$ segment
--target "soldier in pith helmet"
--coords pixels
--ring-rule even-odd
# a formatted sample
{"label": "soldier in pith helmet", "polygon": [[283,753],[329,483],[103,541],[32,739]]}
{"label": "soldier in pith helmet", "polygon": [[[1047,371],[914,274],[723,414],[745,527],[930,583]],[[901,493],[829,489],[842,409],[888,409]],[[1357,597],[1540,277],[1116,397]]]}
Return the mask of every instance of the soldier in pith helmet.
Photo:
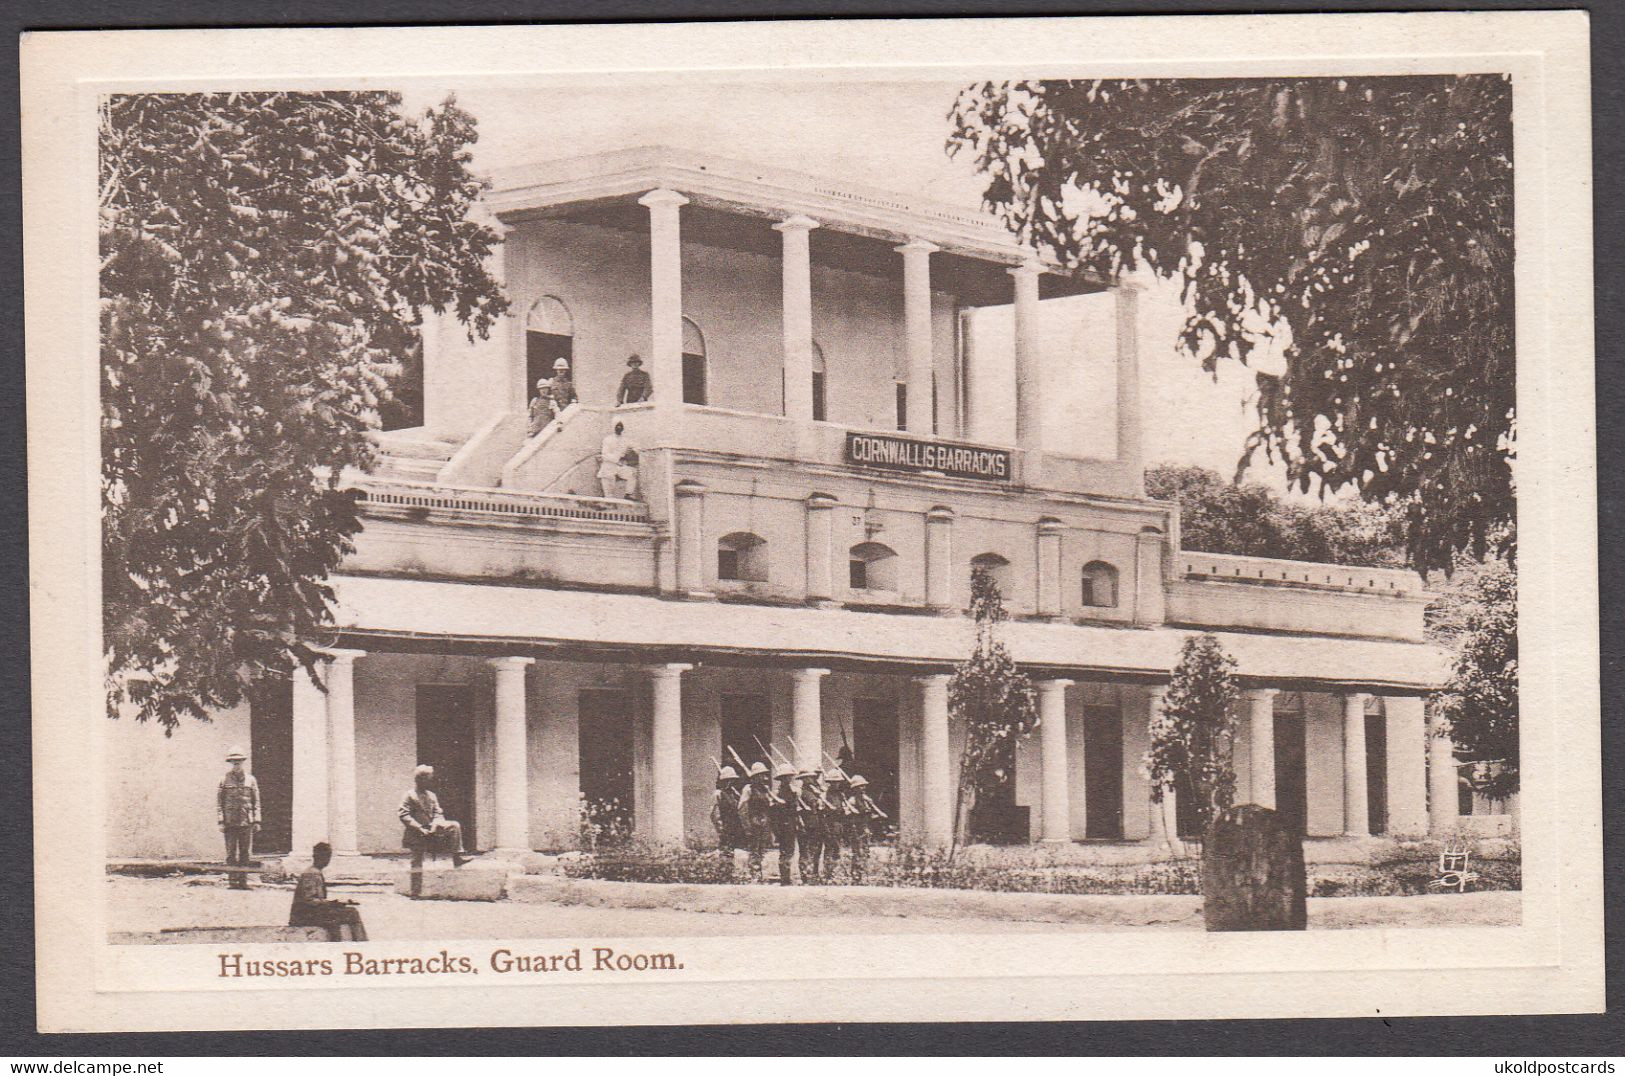
{"label": "soldier in pith helmet", "polygon": [[781,765],[774,771],[775,787],[769,810],[772,830],[778,850],[778,865],[779,881],[782,886],[792,885],[792,862],[795,857],[797,845],[797,798],[793,783],[796,771],[788,765]]}
{"label": "soldier in pith helmet", "polygon": [[711,813],[711,821],[717,835],[719,849],[728,857],[734,850],[748,847],[740,821],[738,809],[740,796],[744,781],[732,766],[723,766],[719,768]]}
{"label": "soldier in pith helmet", "polygon": [[245,769],[246,755],[241,749],[233,749],[225,756],[230,768],[217,787],[217,821],[225,839],[227,864],[231,868],[229,886],[234,889],[248,889],[247,873],[252,861],[252,841],[261,824],[259,789],[255,777]]}
{"label": "soldier in pith helmet", "polygon": [[847,800],[847,775],[837,766],[825,772],[822,779],[825,790],[824,800],[821,806],[823,837],[823,850],[821,858],[821,868],[824,881],[832,881],[841,853],[841,844],[845,834],[848,809]]}
{"label": "soldier in pith helmet", "polygon": [[853,775],[849,784],[848,799],[851,809],[847,815],[847,840],[851,850],[850,871],[854,884],[861,884],[865,873],[874,823],[885,818],[885,814],[867,793],[868,780],[860,775]]}
{"label": "soldier in pith helmet", "polygon": [[818,770],[803,770],[798,773],[799,787],[796,797],[800,876],[803,884],[817,884],[820,880],[819,867],[824,851],[826,812],[825,798]]}
{"label": "soldier in pith helmet", "polygon": [[746,784],[740,795],[737,812],[749,855],[749,870],[753,881],[762,882],[763,858],[773,833],[769,812],[772,798],[769,771],[763,763],[757,762],[750,767]]}

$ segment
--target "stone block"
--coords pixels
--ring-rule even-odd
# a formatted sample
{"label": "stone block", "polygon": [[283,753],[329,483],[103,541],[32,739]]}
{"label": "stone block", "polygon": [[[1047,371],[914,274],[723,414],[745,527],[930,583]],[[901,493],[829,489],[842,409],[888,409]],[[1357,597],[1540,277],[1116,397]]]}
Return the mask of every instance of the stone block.
{"label": "stone block", "polygon": [[1306,876],[1302,840],[1277,811],[1251,804],[1225,810],[1213,823],[1204,841],[1201,867],[1204,921],[1207,931],[1305,930],[1307,925]]}
{"label": "stone block", "polygon": [[507,870],[471,868],[455,868],[439,869],[429,868],[420,871],[406,870],[397,874],[395,888],[397,893],[418,899],[465,901],[495,901],[503,899],[506,890]]}

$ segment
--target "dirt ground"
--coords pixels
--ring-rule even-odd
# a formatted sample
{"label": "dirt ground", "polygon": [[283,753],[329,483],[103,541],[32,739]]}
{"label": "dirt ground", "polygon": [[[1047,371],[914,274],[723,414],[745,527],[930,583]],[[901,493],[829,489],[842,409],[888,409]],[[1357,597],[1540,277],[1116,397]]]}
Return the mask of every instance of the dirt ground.
{"label": "dirt ground", "polygon": [[[735,915],[673,910],[507,902],[492,903],[413,901],[383,886],[335,887],[329,895],[358,900],[371,939],[405,938],[481,938],[623,936],[957,933],[1049,933],[1099,929],[1202,930],[1199,905],[1186,920],[1116,928],[979,918],[920,918],[897,916],[811,916]],[[109,875],[107,879],[107,928],[111,931],[156,931],[167,927],[256,926],[286,923],[292,887],[256,883],[247,892],[229,890],[217,879],[199,876],[145,878]],[[1340,929],[1366,927],[1518,925],[1521,913],[1520,895],[1516,892],[1414,897],[1319,898],[1308,901],[1311,929]]]}

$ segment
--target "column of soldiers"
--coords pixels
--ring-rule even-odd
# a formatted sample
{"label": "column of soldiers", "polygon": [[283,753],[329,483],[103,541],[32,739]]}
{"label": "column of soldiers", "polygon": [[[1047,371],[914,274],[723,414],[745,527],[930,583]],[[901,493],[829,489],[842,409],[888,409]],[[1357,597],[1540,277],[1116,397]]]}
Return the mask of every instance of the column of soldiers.
{"label": "column of soldiers", "polygon": [[[756,761],[748,766],[734,753],[735,766],[719,764],[711,817],[722,853],[731,859],[736,849],[747,852],[749,880],[762,883],[765,854],[769,848],[777,848],[778,884],[793,885],[792,864],[798,865],[801,885],[832,883],[844,847],[847,853],[847,874],[853,885],[863,882],[874,824],[888,817],[867,793],[868,781],[860,775],[848,776],[840,764],[831,762],[829,770],[801,769],[782,761],[771,770],[767,761]],[[771,761],[771,750],[763,751]]]}

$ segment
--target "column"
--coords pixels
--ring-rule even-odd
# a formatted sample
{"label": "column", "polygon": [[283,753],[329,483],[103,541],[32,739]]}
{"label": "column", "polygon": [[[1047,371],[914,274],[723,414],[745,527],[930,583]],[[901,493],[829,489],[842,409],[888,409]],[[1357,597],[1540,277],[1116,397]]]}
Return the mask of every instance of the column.
{"label": "column", "polygon": [[1037,590],[1036,613],[1040,616],[1057,617],[1062,613],[1061,552],[1062,535],[1066,528],[1060,520],[1047,517],[1038,522],[1037,553]]}
{"label": "column", "polygon": [[[328,839],[336,855],[358,855],[355,746],[354,691],[353,671],[355,659],[365,656],[365,651],[344,649],[323,649],[326,660],[325,684],[327,689],[325,700],[328,751],[327,765]],[[292,851],[297,855],[300,851],[297,845]]]}
{"label": "column", "polygon": [[1013,308],[1017,417],[1017,445],[1027,452],[1036,453],[1042,450],[1042,415],[1044,390],[1042,372],[1041,332],[1039,314],[1039,278],[1043,270],[1038,261],[1029,261],[1009,270],[1014,280],[1014,304]]}
{"label": "column", "polygon": [[705,592],[704,572],[705,554],[704,515],[704,498],[707,488],[702,484],[691,481],[682,481],[675,486],[676,506],[676,533],[675,538],[676,586],[679,593],[699,596]]}
{"label": "column", "polygon": [[1037,682],[1042,782],[1042,841],[1068,843],[1071,839],[1065,689],[1074,682],[1068,679],[1045,679]]}
{"label": "column", "polygon": [[800,668],[792,671],[792,734],[794,738],[794,762],[799,770],[821,769],[823,736],[821,709],[821,681],[831,670],[822,668]]}
{"label": "column", "polygon": [[1274,809],[1276,805],[1275,784],[1274,716],[1273,701],[1279,689],[1269,688],[1255,688],[1245,691],[1249,711],[1249,731],[1251,802],[1260,806]]}
{"label": "column", "polygon": [[650,668],[652,703],[650,838],[655,845],[680,845],[683,841],[683,774],[681,748],[681,674],[692,667],[688,664],[668,663]]}
{"label": "column", "polygon": [[1344,833],[1349,836],[1368,836],[1370,832],[1368,802],[1365,731],[1365,707],[1368,696],[1363,693],[1351,693],[1343,696],[1344,728]]}
{"label": "column", "polygon": [[919,677],[921,727],[920,742],[922,773],[921,786],[924,810],[923,834],[926,845],[934,847],[947,847],[952,841],[954,824],[952,778],[948,728],[948,692],[949,674],[935,674]]}
{"label": "column", "polygon": [[291,851],[293,859],[308,860],[314,843],[329,841],[329,817],[328,714],[323,690],[301,666],[293,671],[291,728],[292,736],[292,760]]}
{"label": "column", "polygon": [[1423,698],[1415,696],[1386,696],[1384,701],[1386,741],[1387,833],[1392,836],[1415,837],[1427,835],[1429,821],[1427,806],[1427,770],[1428,738],[1425,726]]}
{"label": "column", "polygon": [[933,431],[933,349],[929,258],[939,247],[926,241],[915,239],[895,248],[904,257],[904,312],[907,364],[907,397],[906,420],[909,434],[928,437]]}
{"label": "column", "polygon": [[1431,835],[1446,836],[1459,826],[1459,780],[1454,745],[1448,730],[1448,723],[1442,715],[1434,713],[1427,718],[1428,752],[1428,822]]}
{"label": "column", "polygon": [[533,663],[532,657],[506,656],[488,660],[494,671],[495,738],[494,742],[496,849],[503,852],[522,852],[531,850],[529,828],[528,741],[525,668]]}
{"label": "column", "polygon": [[660,188],[649,192],[638,200],[650,214],[650,293],[651,339],[649,362],[656,404],[675,405],[682,400],[682,334],[681,256],[679,210],[688,200],[676,191]]}
{"label": "column", "polygon": [[834,497],[820,492],[808,495],[806,503],[806,598],[814,603],[833,600],[832,558],[833,510],[837,503]]}
{"label": "column", "polygon": [[[1177,824],[1177,795],[1174,786],[1163,786],[1161,803],[1155,799],[1156,785],[1153,779],[1150,803],[1149,839],[1154,843],[1165,843],[1171,848],[1178,839]],[[1165,685],[1152,688],[1148,696],[1147,725],[1154,730],[1168,690]],[[1152,739],[1148,734],[1148,747]]]}
{"label": "column", "polygon": [[927,605],[936,610],[944,611],[953,608],[953,579],[952,532],[955,515],[953,509],[938,505],[926,513],[926,589]]}
{"label": "column", "polygon": [[1138,284],[1120,281],[1114,289],[1116,322],[1116,354],[1117,458],[1131,469],[1137,480],[1143,470],[1137,321],[1138,317]]}
{"label": "column", "polygon": [[960,333],[960,362],[963,381],[960,423],[960,436],[972,442],[985,442],[991,439],[986,429],[985,398],[986,381],[979,366],[980,361],[975,341],[975,318],[973,309],[962,309],[959,319]]}
{"label": "column", "polygon": [[785,416],[800,422],[811,422],[813,417],[812,372],[812,329],[809,230],[818,227],[818,222],[803,215],[794,215],[773,226],[782,236],[783,249],[782,270],[784,404]]}

